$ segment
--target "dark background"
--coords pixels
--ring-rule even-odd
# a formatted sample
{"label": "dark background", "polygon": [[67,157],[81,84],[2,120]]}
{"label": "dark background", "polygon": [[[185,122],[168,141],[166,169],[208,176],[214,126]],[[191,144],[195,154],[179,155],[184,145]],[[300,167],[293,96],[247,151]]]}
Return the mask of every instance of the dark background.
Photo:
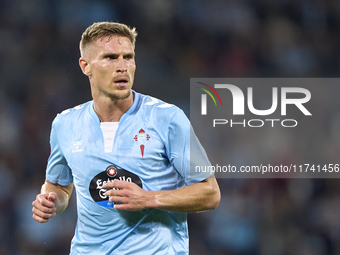
{"label": "dark background", "polygon": [[[44,181],[46,164],[49,153],[49,135],[51,123],[57,113],[91,99],[88,79],[82,73],[78,65],[79,54],[78,45],[82,32],[95,21],[118,21],[137,28],[136,60],[137,66],[134,90],[154,96],[179,106],[189,115],[189,91],[190,77],[337,77],[340,72],[339,32],[340,28],[340,2],[336,0],[236,0],[232,1],[212,0],[116,1],[62,0],[0,0],[0,209],[0,254],[41,255],[67,254],[74,231],[76,215],[74,195],[67,210],[47,224],[38,224],[32,219],[31,204]],[[280,255],[290,254],[303,255],[340,254],[340,210],[339,179],[218,179],[222,193],[221,205],[215,211],[189,215],[191,254],[204,255],[215,254],[240,255],[271,254]],[[339,146],[324,146],[323,155],[336,155]],[[335,139],[339,139],[337,124],[333,130],[324,130],[333,134]],[[245,139],[238,137],[238,149],[245,145]],[[256,145],[251,148],[256,153]],[[322,135],[315,132],[315,137]],[[237,157],[243,156],[234,152]]]}

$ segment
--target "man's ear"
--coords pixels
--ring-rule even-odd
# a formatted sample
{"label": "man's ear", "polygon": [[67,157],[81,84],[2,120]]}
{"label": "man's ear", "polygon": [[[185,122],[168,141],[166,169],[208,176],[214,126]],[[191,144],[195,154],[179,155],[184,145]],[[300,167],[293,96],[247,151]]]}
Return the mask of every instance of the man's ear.
{"label": "man's ear", "polygon": [[81,57],[79,60],[79,64],[82,71],[86,76],[90,76],[91,75],[90,66],[84,57]]}

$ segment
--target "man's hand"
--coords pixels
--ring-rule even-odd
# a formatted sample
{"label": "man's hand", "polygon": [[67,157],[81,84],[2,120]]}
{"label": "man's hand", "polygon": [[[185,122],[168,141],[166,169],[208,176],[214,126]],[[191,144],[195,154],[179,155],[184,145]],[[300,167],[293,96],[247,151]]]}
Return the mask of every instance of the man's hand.
{"label": "man's hand", "polygon": [[118,210],[123,210],[136,211],[151,207],[150,205],[152,201],[153,197],[151,191],[146,191],[139,187],[137,184],[130,182],[118,180],[113,180],[115,181],[104,184],[103,188],[111,190],[106,191],[105,195],[109,197],[109,201],[119,203],[114,205],[114,208]]}
{"label": "man's hand", "polygon": [[43,223],[48,222],[50,218],[54,217],[56,214],[56,207],[58,202],[58,198],[56,193],[54,192],[50,192],[47,194],[40,194],[36,196],[36,200],[32,202],[33,208],[32,210],[33,214],[33,219],[37,221],[38,222]]}

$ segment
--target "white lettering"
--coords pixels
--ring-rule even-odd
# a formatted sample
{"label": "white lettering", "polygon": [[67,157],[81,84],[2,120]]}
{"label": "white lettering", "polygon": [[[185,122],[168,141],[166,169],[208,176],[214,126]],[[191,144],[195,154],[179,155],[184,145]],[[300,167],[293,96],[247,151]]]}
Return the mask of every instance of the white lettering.
{"label": "white lettering", "polygon": [[282,127],[296,127],[298,124],[297,120],[293,119],[282,119],[284,120],[276,119],[267,119],[263,120],[259,119],[252,119],[248,120],[244,119],[240,122],[237,122],[232,119],[229,120],[225,119],[213,119],[213,127],[215,127],[218,125],[225,125],[229,123],[231,123],[227,126],[233,127],[237,125],[241,125],[244,127],[263,127],[266,123],[270,123],[270,127],[274,127],[276,122],[280,123]]}
{"label": "white lettering", "polygon": [[[252,119],[248,121],[248,126],[251,127],[262,127],[264,125],[264,121],[260,119]],[[252,122],[260,122],[260,125],[253,125],[249,124]]]}
{"label": "white lettering", "polygon": [[270,109],[266,110],[259,110],[254,108],[253,103],[253,90],[250,86],[248,89],[248,98],[247,103],[248,101],[248,107],[250,111],[251,112],[256,115],[269,115],[273,113],[276,109],[278,104],[277,95],[277,88],[275,87],[273,88],[272,93],[272,105]]}
{"label": "white lettering", "polygon": [[228,122],[228,120],[224,119],[214,119],[213,122],[213,127],[214,127],[218,124],[227,124]]}
{"label": "white lettering", "polygon": [[245,124],[246,122],[244,119],[243,122],[234,122],[231,118],[230,123],[231,128],[233,125],[234,124],[243,124],[243,128],[244,127],[247,125]]}
{"label": "white lettering", "polygon": [[97,185],[96,189],[102,189],[103,183],[102,185],[102,180],[100,179],[98,179],[96,183]]}
{"label": "white lettering", "polygon": [[234,85],[228,84],[215,84],[214,87],[217,88],[224,88],[229,89],[232,94],[233,100],[233,115],[244,115],[244,95],[241,89]]}
{"label": "white lettering", "polygon": [[[294,104],[306,115],[313,115],[301,104],[308,102],[311,98],[311,94],[309,90],[302,88],[293,87],[291,88],[281,88],[281,113],[282,115],[286,115],[286,108],[287,104]],[[304,98],[294,99],[287,99],[287,93],[301,93],[305,95],[305,97]]]}
{"label": "white lettering", "polygon": [[[282,120],[281,125],[284,127],[296,127],[298,123],[297,122],[296,120],[292,119],[284,119],[286,120]],[[288,121],[294,122],[295,125],[291,125],[291,126],[283,124],[285,123],[283,122],[287,122]]]}
{"label": "white lettering", "polygon": [[99,195],[102,199],[106,199],[107,197],[105,194],[105,192],[108,190],[104,189],[100,189],[99,191]]}

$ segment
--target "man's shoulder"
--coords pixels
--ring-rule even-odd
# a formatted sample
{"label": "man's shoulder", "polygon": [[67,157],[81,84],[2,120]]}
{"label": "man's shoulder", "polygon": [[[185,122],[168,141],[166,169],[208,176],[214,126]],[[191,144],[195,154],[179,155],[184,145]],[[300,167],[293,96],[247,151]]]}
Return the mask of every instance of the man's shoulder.
{"label": "man's shoulder", "polygon": [[168,103],[162,100],[155,97],[149,95],[139,94],[140,95],[141,109],[143,109],[143,112],[146,112],[150,114],[156,114],[157,116],[158,117],[165,116],[168,118],[172,115],[179,111],[182,111],[179,107],[173,104]]}
{"label": "man's shoulder", "polygon": [[77,120],[80,115],[84,114],[85,110],[92,104],[92,101],[90,101],[76,106],[75,107],[66,109],[59,113],[58,113],[53,122],[54,125],[58,123],[60,124],[65,122],[66,121],[71,121],[72,119]]}
{"label": "man's shoulder", "polygon": [[140,108],[139,113],[144,121],[152,125],[160,132],[167,132],[171,127],[178,126],[185,128],[189,127],[189,121],[186,115],[182,109],[175,105],[166,102],[157,98],[150,96],[142,95]]}

